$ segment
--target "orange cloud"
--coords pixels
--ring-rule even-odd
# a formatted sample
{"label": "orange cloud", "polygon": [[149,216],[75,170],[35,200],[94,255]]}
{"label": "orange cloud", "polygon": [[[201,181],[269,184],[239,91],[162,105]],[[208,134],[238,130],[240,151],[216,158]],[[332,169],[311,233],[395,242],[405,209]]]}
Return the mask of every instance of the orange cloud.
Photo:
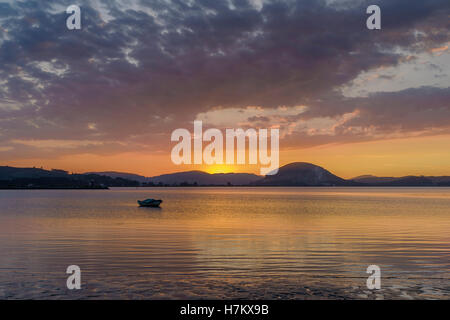
{"label": "orange cloud", "polygon": [[443,54],[444,52],[448,50],[449,46],[447,45],[448,46],[436,47],[438,48],[433,48],[429,51],[431,51],[431,53],[435,53],[439,55]]}

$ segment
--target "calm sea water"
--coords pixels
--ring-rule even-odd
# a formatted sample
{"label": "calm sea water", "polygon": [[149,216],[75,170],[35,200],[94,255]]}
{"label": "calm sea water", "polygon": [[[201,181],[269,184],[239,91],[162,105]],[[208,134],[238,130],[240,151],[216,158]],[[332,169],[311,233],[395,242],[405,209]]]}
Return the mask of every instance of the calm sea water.
{"label": "calm sea water", "polygon": [[[97,190],[34,190],[0,191],[0,298],[67,299],[77,298],[96,299],[112,298],[137,299],[232,299],[339,299],[343,298],[370,299],[402,299],[423,298],[446,299],[450,298],[450,188],[200,188],[156,188]],[[81,267],[82,289],[71,291],[66,288],[66,269],[70,264]],[[381,268],[381,289],[372,291],[366,288],[367,267],[373,263]],[[164,199],[161,209],[137,207],[136,200],[150,197]]]}

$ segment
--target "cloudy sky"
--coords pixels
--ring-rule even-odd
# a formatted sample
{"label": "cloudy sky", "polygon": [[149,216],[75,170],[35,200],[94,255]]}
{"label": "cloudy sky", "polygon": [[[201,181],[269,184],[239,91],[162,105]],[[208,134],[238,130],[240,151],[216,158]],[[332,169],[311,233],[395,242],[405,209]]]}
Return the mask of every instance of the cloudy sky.
{"label": "cloudy sky", "polygon": [[[0,165],[33,166],[65,169],[78,172],[100,170],[128,171],[149,175],[192,169],[215,171],[259,171],[249,167],[177,167],[170,161],[170,133],[177,128],[193,129],[193,120],[203,120],[205,127],[226,128],[280,128],[281,163],[308,161],[321,165],[346,178],[366,173],[383,175],[428,174],[450,175],[450,2],[446,0],[394,0],[374,1],[352,0],[237,0],[9,1],[0,1]],[[73,31],[66,29],[66,9],[71,3],[81,6],[82,29]],[[381,7],[382,30],[366,29],[366,9],[372,3]]]}

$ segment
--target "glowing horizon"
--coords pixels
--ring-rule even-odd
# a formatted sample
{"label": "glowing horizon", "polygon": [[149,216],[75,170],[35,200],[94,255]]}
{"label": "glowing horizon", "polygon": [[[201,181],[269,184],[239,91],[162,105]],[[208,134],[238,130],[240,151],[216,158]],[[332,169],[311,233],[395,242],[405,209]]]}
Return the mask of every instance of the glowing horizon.
{"label": "glowing horizon", "polygon": [[[410,175],[441,176],[450,176],[450,155],[443,146],[450,140],[450,135],[408,138],[334,145],[327,145],[297,150],[280,150],[280,167],[293,162],[309,162],[322,167],[337,175],[346,179],[368,174],[379,176],[393,176],[397,177]],[[114,171],[138,174],[145,176],[154,176],[171,173],[196,170],[212,173],[250,173],[259,174],[259,165],[186,165],[176,166],[171,163],[169,153],[156,155],[133,153],[106,156],[101,156],[93,154],[85,154],[73,155],[56,159],[31,159],[16,161],[0,162],[1,165],[24,167],[43,167],[47,169],[60,169],[78,173],[97,171]]]}

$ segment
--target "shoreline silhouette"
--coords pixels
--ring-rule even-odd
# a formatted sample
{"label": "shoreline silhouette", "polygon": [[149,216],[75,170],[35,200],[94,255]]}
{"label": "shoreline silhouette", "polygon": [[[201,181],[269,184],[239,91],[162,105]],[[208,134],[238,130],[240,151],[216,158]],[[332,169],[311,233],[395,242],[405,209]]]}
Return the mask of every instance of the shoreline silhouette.
{"label": "shoreline silhouette", "polygon": [[380,177],[369,175],[364,175],[349,179],[342,178],[317,165],[304,162],[294,162],[281,167],[276,175],[259,176],[249,173],[218,173],[212,174],[201,171],[186,171],[152,177],[146,177],[135,174],[116,172],[93,172],[78,174],[70,173],[63,170],[47,170],[40,168],[18,168],[6,166],[0,167],[0,189],[107,189],[111,187],[262,187],[266,186],[275,187],[450,187],[450,176],[415,176],[393,177]]}

